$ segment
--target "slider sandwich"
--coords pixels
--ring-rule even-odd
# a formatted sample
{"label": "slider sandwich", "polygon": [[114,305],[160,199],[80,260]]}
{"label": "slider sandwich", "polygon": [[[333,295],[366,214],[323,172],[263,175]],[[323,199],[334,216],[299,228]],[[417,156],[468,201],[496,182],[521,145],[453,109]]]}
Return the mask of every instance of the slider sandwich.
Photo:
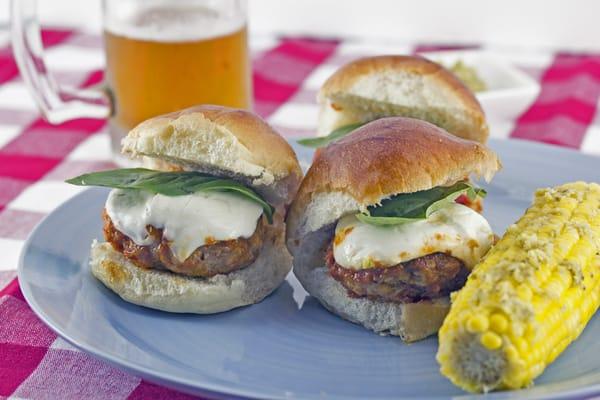
{"label": "slider sandwich", "polygon": [[103,212],[105,242],[93,242],[90,262],[93,275],[125,300],[143,306],[172,312],[213,313],[259,302],[280,285],[291,268],[291,257],[285,246],[285,212],[297,190],[302,174],[294,152],[283,138],[257,116],[246,111],[205,105],[149,119],[132,130],[122,142],[122,153],[132,157],[142,157],[150,168],[121,169],[83,175],[67,181],[74,184],[112,187]]}
{"label": "slider sandwich", "polygon": [[482,108],[473,93],[452,73],[439,64],[418,56],[389,55],[364,58],[348,63],[336,71],[322,86],[317,97],[320,106],[317,137],[299,140],[299,143],[311,147],[319,148],[346,135],[353,130],[369,122],[383,117],[400,116],[420,119],[431,123],[456,136],[483,143],[487,141],[489,131]]}
{"label": "slider sandwich", "polygon": [[287,217],[287,245],[294,258],[294,272],[305,289],[333,313],[381,334],[397,335],[407,342],[419,340],[437,332],[449,308],[449,294],[461,288],[473,267],[486,253],[494,241],[494,235],[486,219],[460,199],[466,197],[472,206],[486,192],[470,183],[469,177],[482,177],[489,181],[500,166],[497,156],[482,144],[456,137],[429,123],[415,119],[395,117],[378,119],[320,150],[304,179]]}

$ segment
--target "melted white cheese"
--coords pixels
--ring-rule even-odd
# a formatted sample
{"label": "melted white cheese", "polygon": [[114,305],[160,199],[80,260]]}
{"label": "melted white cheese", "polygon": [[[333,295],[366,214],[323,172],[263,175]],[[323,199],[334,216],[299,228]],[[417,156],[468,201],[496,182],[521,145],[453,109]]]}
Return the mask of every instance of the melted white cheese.
{"label": "melted white cheese", "polygon": [[444,252],[463,261],[468,268],[472,268],[490,248],[494,239],[492,230],[485,218],[473,210],[463,205],[454,203],[434,213],[427,219],[395,226],[376,226],[361,222],[353,214],[340,219],[336,227],[334,243],[334,257],[337,263],[346,268],[359,269],[374,267],[386,267],[436,252]]}
{"label": "melted white cheese", "polygon": [[166,196],[138,190],[127,190],[115,189],[110,192],[106,204],[106,210],[116,229],[126,235],[139,245],[150,245],[152,241],[147,232],[146,226],[150,225],[163,230],[163,236],[170,241],[170,247],[178,260],[183,261],[202,245],[216,241],[250,237],[256,229],[258,220],[263,211],[260,205],[244,197],[222,192],[198,192],[193,194],[180,196]]}

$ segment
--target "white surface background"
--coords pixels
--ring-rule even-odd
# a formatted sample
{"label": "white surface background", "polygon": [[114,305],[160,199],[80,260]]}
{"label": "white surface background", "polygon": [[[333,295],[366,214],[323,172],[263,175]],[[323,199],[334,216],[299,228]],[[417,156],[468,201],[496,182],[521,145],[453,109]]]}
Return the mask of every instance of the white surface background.
{"label": "white surface background", "polygon": [[[571,49],[591,49],[600,50],[600,1],[590,0],[498,0],[494,1],[470,0],[443,1],[439,0],[344,0],[249,0],[251,31],[256,34],[273,32],[330,36],[347,36],[397,41],[476,42],[496,45],[545,47]],[[70,25],[93,31],[100,31],[100,0],[39,0],[40,13],[43,23],[58,25]],[[2,0],[0,6],[0,26],[7,27],[9,0]]]}

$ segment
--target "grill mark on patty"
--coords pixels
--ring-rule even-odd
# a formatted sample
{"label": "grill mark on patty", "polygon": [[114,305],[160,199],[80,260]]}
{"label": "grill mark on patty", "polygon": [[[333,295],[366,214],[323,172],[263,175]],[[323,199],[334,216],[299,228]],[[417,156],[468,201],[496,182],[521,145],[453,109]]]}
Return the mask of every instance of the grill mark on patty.
{"label": "grill mark on patty", "polygon": [[260,253],[267,231],[264,216],[259,219],[256,229],[251,237],[220,241],[213,240],[207,240],[207,244],[199,247],[183,262],[178,260],[170,248],[170,242],[163,235],[163,230],[150,225],[146,227],[149,236],[152,240],[151,244],[142,246],[138,245],[129,237],[116,229],[105,209],[103,215],[104,224],[103,229],[105,240],[110,243],[114,249],[122,254],[135,265],[141,268],[150,269],[166,270],[188,276],[208,278],[220,274],[224,274],[245,268],[254,262]]}
{"label": "grill mark on patty", "polygon": [[357,298],[365,297],[372,300],[397,303],[408,303],[448,296],[452,292],[462,287],[466,281],[469,271],[461,260],[447,254],[439,252],[430,254],[388,267],[378,267],[359,270],[355,270],[343,267],[336,262],[333,253],[333,247],[331,243],[326,252],[325,261],[331,276],[347,289],[349,296]]}

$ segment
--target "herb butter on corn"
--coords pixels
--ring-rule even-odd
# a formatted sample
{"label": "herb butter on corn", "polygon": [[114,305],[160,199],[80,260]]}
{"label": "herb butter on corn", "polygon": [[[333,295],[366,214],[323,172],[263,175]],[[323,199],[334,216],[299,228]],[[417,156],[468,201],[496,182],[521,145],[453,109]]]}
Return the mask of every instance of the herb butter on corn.
{"label": "herb butter on corn", "polygon": [[452,296],[452,307],[439,332],[439,348],[437,357],[442,373],[458,386],[473,392],[527,387],[580,334],[600,304],[600,185],[593,183],[575,182],[552,188],[538,190],[532,205],[518,222],[508,228],[504,236],[474,269],[465,286]]}

